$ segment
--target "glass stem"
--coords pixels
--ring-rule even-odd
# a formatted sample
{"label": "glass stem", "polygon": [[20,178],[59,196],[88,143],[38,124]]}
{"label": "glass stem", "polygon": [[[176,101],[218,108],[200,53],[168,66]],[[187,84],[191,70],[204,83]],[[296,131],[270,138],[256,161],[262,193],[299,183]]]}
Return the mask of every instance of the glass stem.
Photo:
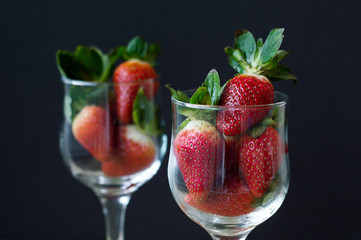
{"label": "glass stem", "polygon": [[245,240],[248,235],[251,232],[249,231],[245,232],[242,233],[242,234],[235,236],[222,236],[212,233],[210,233],[211,236],[213,240]]}
{"label": "glass stem", "polygon": [[103,211],[105,218],[106,240],[124,240],[124,226],[126,209],[131,197],[130,195],[123,195],[119,196],[99,196],[100,201],[102,205]]}

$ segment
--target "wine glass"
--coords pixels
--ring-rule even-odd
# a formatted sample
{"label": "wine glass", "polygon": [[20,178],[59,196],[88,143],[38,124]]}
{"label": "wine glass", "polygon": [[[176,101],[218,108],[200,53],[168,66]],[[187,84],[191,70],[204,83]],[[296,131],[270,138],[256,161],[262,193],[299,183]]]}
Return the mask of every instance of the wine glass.
{"label": "wine glass", "polygon": [[[286,94],[275,92],[275,99],[273,104],[254,106],[214,106],[185,103],[172,98],[172,130],[171,147],[168,168],[168,177],[171,191],[178,205],[186,215],[205,229],[213,239],[246,239],[247,235],[257,226],[273,215],[281,205],[287,193],[289,184],[289,167],[287,137],[287,114],[288,102]],[[219,124],[229,116],[239,116],[237,125],[242,129],[247,129],[241,135],[227,136],[222,133]],[[190,96],[194,93],[193,89],[184,92]]]}
{"label": "wine glass", "polygon": [[[156,174],[159,168],[167,147],[167,138],[164,132],[164,123],[159,110],[159,82],[155,79],[127,82],[119,84],[92,82],[63,78],[61,78],[65,88],[64,107],[64,119],[60,134],[60,148],[64,161],[75,178],[93,190],[100,200],[105,217],[106,233],[106,240],[124,240],[124,224],[126,208],[133,193]],[[120,121],[122,117],[129,119]]]}

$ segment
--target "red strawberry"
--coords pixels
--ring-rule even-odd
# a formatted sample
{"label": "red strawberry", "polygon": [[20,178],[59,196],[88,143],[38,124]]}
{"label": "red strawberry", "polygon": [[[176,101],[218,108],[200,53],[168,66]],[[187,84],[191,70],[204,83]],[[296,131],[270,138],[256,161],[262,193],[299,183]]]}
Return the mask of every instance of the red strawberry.
{"label": "red strawberry", "polygon": [[284,144],[278,132],[272,127],[268,126],[264,132],[258,138],[253,138],[246,134],[242,136],[240,140],[239,161],[239,165],[243,176],[250,190],[254,196],[259,197],[263,195],[267,190],[275,175],[278,171],[279,167],[284,155]]}
{"label": "red strawberry", "polygon": [[146,41],[139,37],[134,37],[128,44],[123,56],[127,61],[119,65],[114,72],[113,82],[120,85],[115,85],[115,89],[118,120],[124,124],[131,123],[132,121],[132,113],[133,103],[139,88],[143,87],[145,95],[151,100],[157,93],[159,86],[158,76],[153,67],[155,58],[156,58],[160,50],[159,44],[152,44],[148,45]]}
{"label": "red strawberry", "polygon": [[198,203],[204,201],[207,197],[216,177],[217,166],[224,158],[224,139],[217,129],[209,122],[201,120],[192,120],[179,132],[174,140],[173,149],[180,170],[183,176],[186,185],[194,202]]}
{"label": "red strawberry", "polygon": [[[118,120],[125,124],[132,122],[132,112],[134,100],[140,87],[143,87],[145,95],[150,99],[154,97],[159,87],[159,83],[156,79],[157,75],[155,71],[152,66],[148,63],[143,61],[133,59],[125,62],[119,65],[115,71],[113,79],[114,83],[118,83],[120,85],[115,85],[115,89],[117,109]],[[148,80],[145,82],[139,83],[143,80]]]}
{"label": "red strawberry", "polygon": [[[270,81],[265,76],[257,75],[242,74],[235,77],[228,82],[222,94],[219,105],[224,106],[247,106],[271,104],[274,99],[274,88]],[[261,120],[267,115],[270,108],[261,108],[261,109],[249,107],[245,107],[243,108],[233,109],[222,111],[217,116],[217,128],[226,135],[234,136],[242,133]]]}
{"label": "red strawberry", "polygon": [[152,164],[155,159],[156,153],[156,149],[155,144],[149,136],[142,133],[137,129],[135,125],[128,125],[124,126],[119,126],[117,140],[115,144],[116,148],[112,157],[109,161],[102,163],[102,170],[105,175],[111,177],[115,177],[133,174],[143,170]]}
{"label": "red strawberry", "polygon": [[271,108],[248,107],[250,106],[270,104],[274,101],[274,88],[270,81],[274,81],[288,79],[297,80],[296,77],[290,74],[291,69],[278,64],[284,57],[288,55],[288,52],[279,49],[282,42],[284,29],[273,29],[269,34],[264,44],[261,38],[256,41],[251,33],[246,30],[241,30],[236,32],[234,43],[234,48],[226,47],[225,51],[228,56],[229,63],[239,74],[229,81],[224,89],[220,100],[219,105],[224,106],[245,106],[247,107],[221,111],[217,117],[217,128],[225,134],[233,136],[241,134],[264,118],[268,113]]}
{"label": "red strawberry", "polygon": [[224,188],[211,192],[211,193],[204,203],[195,203],[192,198],[186,194],[185,201],[192,206],[202,211],[222,216],[232,217],[244,215],[250,213],[255,209],[251,206],[253,205],[255,199],[250,192],[247,186],[241,178],[237,177],[227,178],[225,183]]}
{"label": "red strawberry", "polygon": [[105,161],[108,157],[112,150],[113,142],[113,132],[114,126],[110,114],[106,110],[101,107],[97,106],[85,106],[81,111],[74,119],[72,124],[72,128],[74,136],[80,144],[92,154],[97,160],[101,161]]}

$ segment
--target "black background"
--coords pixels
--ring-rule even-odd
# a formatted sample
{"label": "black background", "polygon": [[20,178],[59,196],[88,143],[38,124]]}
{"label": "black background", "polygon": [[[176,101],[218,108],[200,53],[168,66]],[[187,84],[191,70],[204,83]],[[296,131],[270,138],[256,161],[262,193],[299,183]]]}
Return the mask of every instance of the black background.
{"label": "black background", "polygon": [[[282,48],[293,52],[283,63],[293,67],[300,81],[297,85],[287,82],[274,84],[277,90],[287,93],[291,100],[289,120],[289,143],[292,175],[289,192],[284,203],[275,215],[252,231],[247,239],[300,239],[304,240],[323,239],[361,239],[360,172],[360,151],[361,117],[359,104],[361,100],[360,58],[361,26],[360,8],[355,1],[335,1],[317,0],[293,1],[286,0],[232,1],[207,1],[203,0],[183,1],[134,1],[96,0],[25,1],[0,1],[0,79],[1,83],[0,152],[1,156],[0,179],[0,239],[105,239],[104,221],[99,202],[92,191],[71,177],[60,156],[58,148],[58,138],[62,112],[62,101],[63,89],[55,63],[55,53],[57,49],[74,50],[78,44],[95,45],[106,51],[116,46],[127,43],[130,38],[138,34],[150,41],[160,43],[163,49],[157,69],[161,75],[163,83],[170,83],[177,89],[194,88],[202,82],[211,68],[217,68],[223,83],[235,73],[228,65],[223,48],[232,43],[234,30],[247,27],[256,37],[266,37],[271,28],[282,27],[286,29]],[[157,175],[135,193],[128,207],[125,234],[125,239],[210,239],[206,232],[184,215],[171,196],[166,175],[168,153]],[[168,91],[163,87],[164,108],[169,134],[170,130],[170,104]]]}

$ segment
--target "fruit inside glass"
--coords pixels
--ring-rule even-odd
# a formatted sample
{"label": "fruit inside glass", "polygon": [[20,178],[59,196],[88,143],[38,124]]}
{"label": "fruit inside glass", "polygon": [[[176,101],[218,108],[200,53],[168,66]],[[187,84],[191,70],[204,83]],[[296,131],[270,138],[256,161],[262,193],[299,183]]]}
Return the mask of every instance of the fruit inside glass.
{"label": "fruit inside glass", "polygon": [[[172,139],[168,168],[168,177],[171,190],[176,201],[185,214],[209,232],[213,239],[245,239],[250,232],[257,226],[273,215],[281,205],[286,195],[289,184],[289,168],[287,134],[287,95],[275,91],[275,99],[273,104],[256,106],[219,106],[199,105],[181,102],[172,98]],[[233,118],[233,126],[227,126],[245,129],[240,135],[228,136],[223,134],[221,130],[226,118]],[[184,91],[189,97],[193,94],[194,90]]]}
{"label": "fruit inside glass", "polygon": [[167,139],[164,130],[164,123],[159,107],[158,80],[153,79],[138,81],[126,82],[121,84],[90,82],[62,78],[65,90],[63,110],[64,110],[64,119],[60,133],[60,147],[63,159],[74,177],[93,190],[101,201],[106,222],[106,239],[124,239],[124,225],[125,211],[132,194],[142,185],[154,176],[160,167],[161,161],[166,151]]}

